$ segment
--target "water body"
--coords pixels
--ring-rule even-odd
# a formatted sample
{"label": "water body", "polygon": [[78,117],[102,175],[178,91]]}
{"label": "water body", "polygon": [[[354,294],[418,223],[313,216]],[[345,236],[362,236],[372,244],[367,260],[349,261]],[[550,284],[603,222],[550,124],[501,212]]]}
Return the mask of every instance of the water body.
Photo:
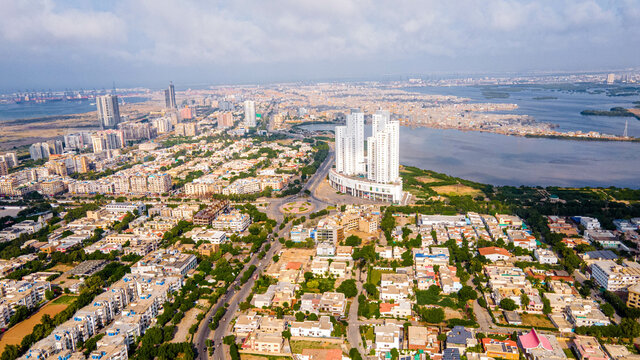
{"label": "water body", "polygon": [[[498,185],[562,186],[577,187],[587,186],[606,187],[610,186],[640,188],[640,144],[625,142],[601,142],[517,137],[490,133],[424,128],[400,127],[400,164],[432,170],[483,183]],[[334,126],[329,124],[302,126],[309,130],[333,130]],[[366,126],[365,134],[371,132],[370,126]]]}
{"label": "water body", "polygon": [[[95,100],[83,100],[81,101],[64,101],[41,103],[2,104],[0,104],[0,122],[18,119],[28,119],[52,116],[76,114],[91,112],[96,110]],[[149,99],[145,97],[128,97],[124,99],[126,103],[137,103],[145,101]]]}
{"label": "water body", "polygon": [[[595,131],[606,134],[619,135],[623,134],[625,123],[628,119],[628,136],[640,137],[640,120],[630,117],[584,116],[579,113],[586,109],[601,110],[608,110],[614,107],[634,108],[633,101],[640,101],[640,96],[607,96],[605,92],[597,93],[595,87],[591,92],[563,91],[528,85],[526,86],[487,86],[483,87],[471,86],[441,87],[416,87],[408,88],[404,90],[436,95],[450,95],[468,98],[474,103],[486,102],[497,103],[515,103],[519,108],[508,113],[532,116],[536,121],[557,124],[559,131],[580,131],[584,132]],[[507,98],[494,98],[484,95],[483,91],[495,93],[508,94]]]}

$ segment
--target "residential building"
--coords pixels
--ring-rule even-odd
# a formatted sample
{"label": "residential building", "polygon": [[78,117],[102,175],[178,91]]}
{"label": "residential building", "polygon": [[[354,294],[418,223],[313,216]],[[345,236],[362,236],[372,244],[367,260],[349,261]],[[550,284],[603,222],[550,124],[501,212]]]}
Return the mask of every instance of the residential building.
{"label": "residential building", "polygon": [[548,249],[547,249],[538,248],[534,250],[534,255],[538,262],[542,264],[557,264],[559,260],[553,251]]}
{"label": "residential building", "polygon": [[472,331],[462,326],[455,326],[447,333],[446,344],[446,348],[457,348],[461,354],[465,353],[467,348],[477,345],[477,341]]}
{"label": "residential building", "polygon": [[503,340],[503,341],[490,338],[482,338],[482,345],[486,355],[492,357],[496,358],[500,358],[510,360],[519,360],[519,354],[518,347],[516,342],[511,340]]}
{"label": "residential building", "polygon": [[388,323],[384,325],[374,325],[375,341],[375,347],[376,353],[381,354],[388,353],[394,348],[400,351],[402,342],[402,327],[392,323]]}
{"label": "residential building", "polygon": [[177,104],[175,94],[175,88],[172,82],[170,82],[169,88],[164,90],[165,103],[165,107],[168,109],[177,109]]}
{"label": "residential building", "polygon": [[609,358],[601,347],[598,341],[595,337],[589,336],[584,336],[576,335],[572,341],[571,348],[575,351],[578,360],[609,360]]}
{"label": "residential building", "polygon": [[409,350],[422,350],[427,353],[433,355],[441,352],[440,342],[438,338],[439,331],[437,327],[414,326],[408,326],[407,346]]}
{"label": "residential building", "polygon": [[318,321],[313,321],[307,320],[300,322],[296,321],[291,323],[290,331],[292,336],[307,337],[331,337],[331,333],[333,330],[333,325],[329,317],[330,316],[321,316]]}
{"label": "residential building", "polygon": [[596,261],[591,266],[592,277],[598,285],[609,291],[625,291],[630,286],[640,282],[640,264],[628,261],[624,261],[622,266],[611,260],[606,260],[604,261]]}
{"label": "residential building", "polygon": [[121,122],[119,108],[118,99],[117,95],[105,95],[96,97],[96,101],[98,116],[102,129],[115,129],[120,122]]}
{"label": "residential building", "polygon": [[563,360],[567,358],[563,350],[554,335],[548,334],[540,334],[533,328],[529,333],[522,333],[518,338],[518,343],[529,360]]}
{"label": "residential building", "polygon": [[257,126],[256,125],[256,118],[255,103],[254,101],[246,100],[244,103],[244,124],[245,128],[249,128]]}
{"label": "residential building", "polygon": [[487,259],[492,262],[509,260],[512,256],[510,252],[503,248],[492,246],[494,247],[487,247],[479,248],[478,251],[479,254]]}

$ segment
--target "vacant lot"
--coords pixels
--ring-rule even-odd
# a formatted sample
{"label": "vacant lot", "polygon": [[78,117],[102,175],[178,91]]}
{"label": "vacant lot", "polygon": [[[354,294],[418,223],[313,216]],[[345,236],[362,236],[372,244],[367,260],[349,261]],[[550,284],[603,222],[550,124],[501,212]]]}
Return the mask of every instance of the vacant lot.
{"label": "vacant lot", "polygon": [[530,326],[545,327],[554,328],[553,324],[551,322],[545,315],[535,314],[521,314],[522,321],[524,326]]}
{"label": "vacant lot", "polygon": [[288,360],[292,359],[290,357],[278,356],[265,356],[241,353],[241,360]]}
{"label": "vacant lot", "polygon": [[192,308],[185,313],[185,315],[177,326],[177,331],[174,337],[171,341],[173,343],[188,342],[190,337],[189,330],[191,326],[197,323],[196,316],[202,312],[199,308]]}
{"label": "vacant lot", "polygon": [[52,301],[52,304],[65,304],[69,305],[71,302],[75,301],[76,297],[77,296],[71,295],[63,295],[57,298]]}
{"label": "vacant lot", "polygon": [[480,190],[464,185],[458,184],[456,185],[449,185],[432,187],[433,190],[442,195],[450,195],[463,196],[467,195],[474,196],[483,194]]}
{"label": "vacant lot", "polygon": [[50,269],[50,270],[55,271],[65,272],[70,270],[74,268],[74,266],[67,265],[63,264],[58,264]]}
{"label": "vacant lot", "polygon": [[302,349],[340,349],[340,344],[324,341],[318,341],[296,340],[291,340],[290,343],[292,352],[298,354],[302,353]]}
{"label": "vacant lot", "polygon": [[31,317],[19,323],[4,333],[0,339],[0,353],[2,353],[7,345],[13,345],[20,344],[24,337],[32,332],[35,325],[39,324],[42,318],[46,313],[52,317],[64,310],[69,304],[54,304],[50,303],[44,307]]}
{"label": "vacant lot", "polygon": [[445,313],[445,320],[454,319],[462,319],[463,317],[462,313],[459,311],[446,307],[443,308],[443,309]]}

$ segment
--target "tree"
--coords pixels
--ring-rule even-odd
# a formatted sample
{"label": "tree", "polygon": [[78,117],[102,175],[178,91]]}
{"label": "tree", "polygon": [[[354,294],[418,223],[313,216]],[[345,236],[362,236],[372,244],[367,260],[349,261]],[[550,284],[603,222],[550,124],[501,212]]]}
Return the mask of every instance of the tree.
{"label": "tree", "polygon": [[509,298],[504,298],[506,299],[502,299],[499,304],[500,308],[501,308],[505,310],[512,311],[516,309],[517,307],[515,301]]}
{"label": "tree", "polygon": [[440,323],[444,320],[445,316],[444,311],[442,308],[438,307],[433,307],[435,308],[423,308],[421,312],[421,316],[425,322],[431,323],[434,324]]}
{"label": "tree", "polygon": [[362,360],[362,357],[359,351],[355,348],[351,348],[349,352],[349,355],[352,360]]}
{"label": "tree", "polygon": [[229,335],[223,338],[223,343],[227,345],[230,345],[235,343],[235,336],[233,335]]}
{"label": "tree", "polygon": [[283,338],[284,338],[288,340],[290,340],[291,336],[292,336],[290,331],[288,330],[286,330],[282,332],[282,334]]}
{"label": "tree", "polygon": [[526,309],[530,302],[530,299],[526,293],[522,293],[520,297],[521,305],[522,308],[525,309]]}
{"label": "tree", "polygon": [[363,240],[359,237],[355,235],[350,235],[345,241],[345,245],[348,246],[357,247],[361,245],[362,241]]}
{"label": "tree", "polygon": [[46,290],[45,293],[45,297],[47,300],[51,300],[55,297],[55,293],[54,292],[50,290]]}
{"label": "tree", "polygon": [[469,300],[475,300],[477,297],[477,292],[471,287],[466,285],[462,287],[462,288],[458,293],[458,294],[460,301],[465,302]]}
{"label": "tree", "polygon": [[351,279],[342,282],[338,288],[337,287],[336,291],[344,294],[346,298],[351,298],[356,296],[358,292],[355,280]]}
{"label": "tree", "polygon": [[305,317],[305,314],[301,312],[297,312],[295,315],[296,319],[296,321],[300,322],[304,321]]}
{"label": "tree", "polygon": [[609,303],[605,303],[601,305],[601,310],[607,317],[611,317],[614,315],[615,311],[614,307],[610,304]]}
{"label": "tree", "polygon": [[392,348],[390,352],[392,360],[397,360],[399,357],[399,353],[397,349],[396,348]]}

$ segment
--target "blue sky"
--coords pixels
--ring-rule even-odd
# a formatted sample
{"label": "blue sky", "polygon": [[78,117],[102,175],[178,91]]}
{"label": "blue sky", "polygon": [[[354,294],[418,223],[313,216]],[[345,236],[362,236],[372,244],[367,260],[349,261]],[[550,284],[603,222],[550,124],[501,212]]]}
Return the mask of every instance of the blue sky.
{"label": "blue sky", "polygon": [[7,90],[32,88],[111,87],[112,81],[121,86],[163,86],[171,79],[178,85],[267,82],[348,78],[359,79],[394,75],[444,73],[607,70],[640,66],[640,0],[595,1],[557,0],[518,1],[500,0],[417,0],[383,1],[369,0],[177,1],[150,0],[106,1],[0,0],[0,89]]}

